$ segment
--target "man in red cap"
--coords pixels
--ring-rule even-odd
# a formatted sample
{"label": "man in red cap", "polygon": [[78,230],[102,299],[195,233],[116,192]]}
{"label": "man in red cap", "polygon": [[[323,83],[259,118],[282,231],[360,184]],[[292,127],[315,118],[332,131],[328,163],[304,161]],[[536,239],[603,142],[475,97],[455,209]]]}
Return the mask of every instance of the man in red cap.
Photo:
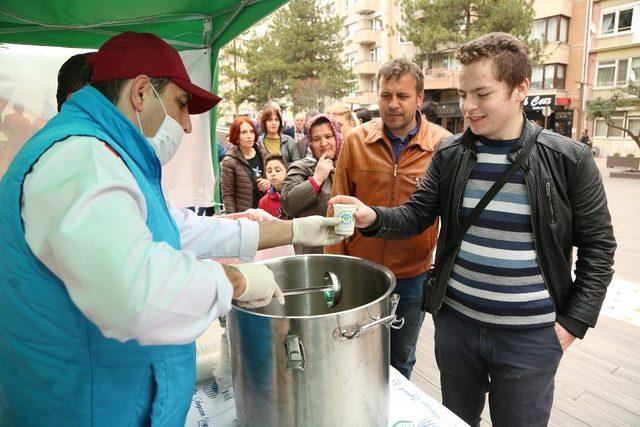
{"label": "man in red cap", "polygon": [[285,301],[270,269],[258,264],[221,265],[206,258],[237,257],[250,262],[257,250],[292,243],[313,246],[335,243],[343,239],[332,231],[337,221],[319,216],[283,221],[257,222],[197,217],[184,211],[169,210],[161,190],[161,164],[167,162],[177,150],[184,132],[191,132],[190,115],[209,111],[221,98],[192,84],[177,52],[155,35],[127,32],[108,40],[90,60],[93,70],[93,83],[74,93],[57,115],[24,146],[0,181],[0,315],[0,411],[0,425],[38,425],[58,420],[66,426],[103,425],[184,425],[195,380],[194,340],[220,315],[230,310],[232,298],[242,307],[254,308],[269,304],[275,297],[282,305]]}

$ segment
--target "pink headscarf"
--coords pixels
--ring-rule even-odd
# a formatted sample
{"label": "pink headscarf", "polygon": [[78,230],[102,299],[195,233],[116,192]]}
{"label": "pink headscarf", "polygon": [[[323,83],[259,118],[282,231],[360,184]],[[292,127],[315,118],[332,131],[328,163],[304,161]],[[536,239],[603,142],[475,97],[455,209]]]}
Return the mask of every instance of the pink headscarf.
{"label": "pink headscarf", "polygon": [[334,163],[337,162],[338,157],[343,144],[344,139],[338,123],[329,115],[324,113],[322,113],[314,116],[308,121],[307,126],[307,135],[309,143],[309,149],[314,157],[313,153],[310,149],[312,133],[312,127],[318,125],[317,121],[322,118],[327,119],[332,129],[336,143],[335,154],[333,159]]}

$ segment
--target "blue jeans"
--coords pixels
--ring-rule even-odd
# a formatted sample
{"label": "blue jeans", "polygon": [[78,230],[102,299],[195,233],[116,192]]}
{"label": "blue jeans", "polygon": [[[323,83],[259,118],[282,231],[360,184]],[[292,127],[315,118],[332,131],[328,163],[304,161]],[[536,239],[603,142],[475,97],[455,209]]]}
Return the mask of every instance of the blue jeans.
{"label": "blue jeans", "polygon": [[554,389],[554,378],[563,353],[553,326],[534,329],[510,329],[488,328],[456,316],[449,307],[444,306],[435,318],[435,354],[440,373],[443,405],[471,426],[479,426],[487,392],[489,396],[491,421],[494,426],[547,426],[552,406]]}
{"label": "blue jeans", "polygon": [[401,329],[391,329],[390,352],[390,364],[409,380],[416,360],[415,354],[417,342],[423,322],[425,316],[421,309],[423,293],[423,286],[426,274],[424,273],[414,277],[402,279],[398,279],[393,293],[397,293],[400,297],[399,303],[396,312],[397,316],[405,318],[405,323]]}

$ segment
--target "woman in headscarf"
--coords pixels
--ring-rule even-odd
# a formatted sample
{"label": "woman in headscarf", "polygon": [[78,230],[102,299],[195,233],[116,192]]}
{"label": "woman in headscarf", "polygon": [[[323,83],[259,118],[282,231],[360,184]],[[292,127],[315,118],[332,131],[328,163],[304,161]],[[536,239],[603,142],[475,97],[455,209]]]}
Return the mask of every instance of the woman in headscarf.
{"label": "woman in headscarf", "polygon": [[[319,114],[311,118],[307,126],[308,130],[307,134],[310,154],[306,157],[295,162],[290,165],[281,191],[281,198],[282,210],[289,216],[293,218],[315,215],[326,215],[327,209],[327,202],[331,196],[331,190],[335,166],[341,148],[343,144],[343,136],[337,123],[329,114]],[[311,247],[295,246],[296,253],[323,253],[323,247]]]}
{"label": "woman in headscarf", "polygon": [[257,208],[259,201],[269,188],[269,182],[265,177],[265,161],[267,153],[257,142],[257,131],[252,121],[246,117],[240,117],[235,120],[230,129],[230,146],[224,158],[220,163],[221,171],[221,183],[222,197],[226,213],[242,212],[251,208]]}

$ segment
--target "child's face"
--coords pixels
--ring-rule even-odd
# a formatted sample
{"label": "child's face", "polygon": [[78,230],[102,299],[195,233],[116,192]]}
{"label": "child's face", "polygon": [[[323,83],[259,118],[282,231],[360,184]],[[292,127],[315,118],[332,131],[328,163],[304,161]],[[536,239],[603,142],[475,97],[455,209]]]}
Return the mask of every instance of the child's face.
{"label": "child's face", "polygon": [[504,140],[517,138],[520,134],[522,127],[522,103],[529,91],[529,80],[526,79],[512,90],[505,82],[498,81],[494,76],[493,60],[484,60],[461,66],[459,76],[458,93],[460,97],[460,107],[466,120],[474,134],[497,140]]}
{"label": "child's face", "polygon": [[282,187],[286,174],[286,170],[284,164],[278,160],[270,160],[266,166],[266,174],[270,184],[278,191],[280,191]]}

